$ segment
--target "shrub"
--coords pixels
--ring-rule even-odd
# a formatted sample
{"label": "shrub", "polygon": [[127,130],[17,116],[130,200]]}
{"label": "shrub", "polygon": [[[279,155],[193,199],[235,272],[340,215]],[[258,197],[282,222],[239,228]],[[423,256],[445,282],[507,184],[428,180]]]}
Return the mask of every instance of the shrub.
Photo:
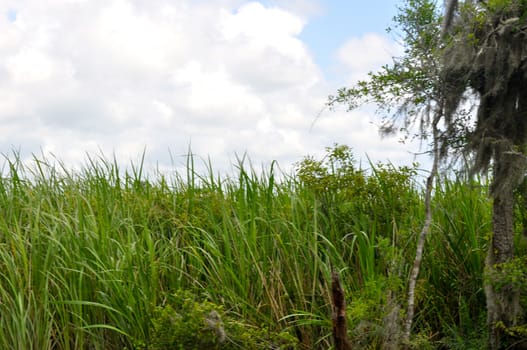
{"label": "shrub", "polygon": [[150,339],[146,341],[136,341],[136,348],[152,350],[179,350],[254,349],[296,349],[296,339],[287,332],[271,332],[264,327],[256,327],[249,325],[226,314],[220,306],[208,301],[198,301],[194,295],[187,291],[179,291],[168,296],[164,304],[155,307],[150,330]]}

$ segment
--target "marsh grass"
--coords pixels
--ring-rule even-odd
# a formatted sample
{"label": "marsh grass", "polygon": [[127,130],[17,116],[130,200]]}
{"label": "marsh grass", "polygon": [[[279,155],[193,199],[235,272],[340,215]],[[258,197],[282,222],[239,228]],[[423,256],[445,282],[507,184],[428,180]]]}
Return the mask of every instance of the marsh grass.
{"label": "marsh grass", "polygon": [[458,180],[443,182],[437,186],[434,202],[435,224],[427,243],[427,252],[423,264],[423,293],[431,293],[423,301],[421,308],[423,315],[427,314],[427,328],[438,330],[437,336],[441,342],[459,343],[458,348],[469,348],[468,342],[480,341],[474,348],[484,348],[485,323],[485,298],[483,287],[484,260],[486,256],[488,241],[492,234],[491,203],[488,198],[486,184],[478,182],[464,183]]}
{"label": "marsh grass", "polygon": [[[388,292],[392,292],[399,303],[403,303],[405,283],[413,253],[416,229],[421,223],[423,212],[415,170],[376,165],[370,173],[351,167],[351,163],[318,164],[328,170],[327,178],[304,178],[282,174],[276,164],[258,174],[243,158],[238,161],[236,175],[229,177],[217,176],[210,165],[206,174],[195,173],[193,156],[187,158],[187,174],[146,176],[141,164],[121,173],[117,163],[103,158],[90,159],[81,171],[69,171],[61,164],[35,158],[31,165],[23,164],[17,156],[6,160],[5,174],[0,180],[0,335],[0,349],[122,349],[150,343],[154,309],[166,304],[170,295],[182,290],[221,306],[228,316],[243,320],[244,324],[265,328],[271,332],[287,330],[298,338],[302,349],[331,348],[331,296],[330,275],[332,268],[338,269],[349,296],[350,325],[356,331],[367,321],[376,325],[378,333],[371,332],[370,337],[380,337]],[[478,191],[467,191],[463,184],[447,182],[436,195],[436,227],[428,245],[423,280],[420,286],[418,327],[453,336],[470,330],[483,309],[481,289],[482,259],[489,227],[488,200]],[[323,192],[317,186],[326,181]]]}

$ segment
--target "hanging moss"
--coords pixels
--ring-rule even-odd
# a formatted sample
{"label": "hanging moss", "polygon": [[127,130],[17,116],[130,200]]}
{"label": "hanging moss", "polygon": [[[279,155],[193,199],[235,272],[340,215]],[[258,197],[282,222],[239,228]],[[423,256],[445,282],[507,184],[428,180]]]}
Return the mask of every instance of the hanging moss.
{"label": "hanging moss", "polygon": [[[465,5],[451,31],[451,36],[442,56],[443,64],[444,94],[446,99],[445,120],[448,122],[467,96],[473,93],[480,99],[477,113],[477,121],[469,139],[467,150],[475,153],[475,171],[486,170],[497,156],[506,152],[517,152],[527,141],[527,2],[523,0],[493,0],[485,4]],[[496,183],[511,182],[514,175],[512,170],[503,173],[504,179],[495,179]]]}

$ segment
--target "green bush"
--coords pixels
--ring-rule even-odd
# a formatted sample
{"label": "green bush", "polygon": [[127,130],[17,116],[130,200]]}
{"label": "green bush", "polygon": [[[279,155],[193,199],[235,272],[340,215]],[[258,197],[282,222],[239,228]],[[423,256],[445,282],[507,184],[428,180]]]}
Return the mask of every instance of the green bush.
{"label": "green bush", "polygon": [[[326,149],[326,155],[320,160],[309,156],[297,163],[296,174],[301,185],[311,197],[316,209],[321,213],[320,231],[328,235],[330,240],[338,245],[345,259],[349,259],[350,266],[356,273],[353,280],[358,282],[355,287],[362,287],[366,282],[386,273],[401,273],[404,269],[400,261],[403,250],[413,246],[410,236],[418,219],[422,216],[420,192],[415,187],[416,167],[396,167],[390,164],[370,164],[372,168],[365,170],[356,167],[351,148],[345,145],[335,145]],[[399,265],[397,272],[393,271],[395,265]]]}
{"label": "green bush", "polygon": [[272,332],[264,327],[253,327],[226,314],[220,306],[208,301],[197,301],[195,296],[187,291],[180,291],[167,297],[164,305],[155,306],[150,332],[150,339],[146,341],[136,341],[136,348],[152,350],[185,350],[248,349],[296,349],[296,338],[286,332]]}
{"label": "green bush", "polygon": [[310,156],[306,157],[296,165],[296,173],[300,182],[312,195],[334,230],[338,231],[342,237],[351,232],[357,233],[361,231],[375,232],[385,237],[391,238],[394,231],[398,227],[407,226],[410,221],[415,219],[414,211],[420,206],[420,199],[419,192],[414,189],[414,180],[416,173],[416,167],[396,167],[390,164],[371,164],[371,170],[367,171],[356,167],[351,148],[345,145],[336,145],[326,148],[326,154],[322,159],[318,160]]}

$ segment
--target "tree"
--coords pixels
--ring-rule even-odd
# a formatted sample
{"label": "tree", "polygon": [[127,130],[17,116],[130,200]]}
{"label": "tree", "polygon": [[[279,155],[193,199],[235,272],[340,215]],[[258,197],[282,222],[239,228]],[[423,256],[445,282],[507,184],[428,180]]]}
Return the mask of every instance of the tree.
{"label": "tree", "polygon": [[[495,0],[481,5],[466,5],[459,12],[457,20],[448,31],[448,42],[444,49],[442,69],[446,83],[453,88],[446,92],[446,117],[461,104],[467,93],[475,95],[479,102],[475,126],[469,135],[466,146],[474,155],[473,171],[486,170],[492,165],[493,178],[490,192],[493,198],[493,235],[487,258],[487,269],[491,271],[513,260],[514,256],[513,236],[514,232],[513,211],[514,191],[521,183],[525,175],[527,162],[524,153],[527,141],[527,0]],[[503,329],[515,326],[520,319],[519,290],[511,283],[497,287],[494,283],[488,283],[485,288],[487,302],[488,322],[490,331],[489,348],[495,349],[499,348],[504,334]]]}
{"label": "tree", "polygon": [[[491,169],[493,177],[490,190],[493,201],[493,233],[486,263],[488,274],[492,275],[514,259],[513,235],[514,231],[513,212],[514,192],[524,177],[527,166],[525,154],[527,143],[527,0],[447,1],[443,17],[432,0],[408,0],[394,20],[403,33],[404,55],[377,73],[372,73],[368,79],[351,88],[340,89],[335,97],[330,96],[329,105],[344,103],[351,109],[365,102],[375,102],[388,112],[381,131],[392,132],[401,124],[400,130],[408,131],[408,126],[417,122],[420,126],[418,136],[429,141],[437,160],[447,160],[450,154],[463,154],[470,157],[472,173]],[[495,283],[488,281],[485,287],[487,306],[490,349],[497,349],[506,345],[508,330],[517,325],[522,316],[519,305],[519,289],[512,283]],[[409,335],[413,313],[412,281],[417,277],[412,273],[409,289],[407,331]],[[427,200],[431,192],[430,183],[436,173],[433,169],[427,188]],[[422,246],[420,241],[414,267],[420,263],[419,250]],[[469,118],[475,109],[475,122],[471,123]],[[421,235],[426,234],[428,216]]]}

